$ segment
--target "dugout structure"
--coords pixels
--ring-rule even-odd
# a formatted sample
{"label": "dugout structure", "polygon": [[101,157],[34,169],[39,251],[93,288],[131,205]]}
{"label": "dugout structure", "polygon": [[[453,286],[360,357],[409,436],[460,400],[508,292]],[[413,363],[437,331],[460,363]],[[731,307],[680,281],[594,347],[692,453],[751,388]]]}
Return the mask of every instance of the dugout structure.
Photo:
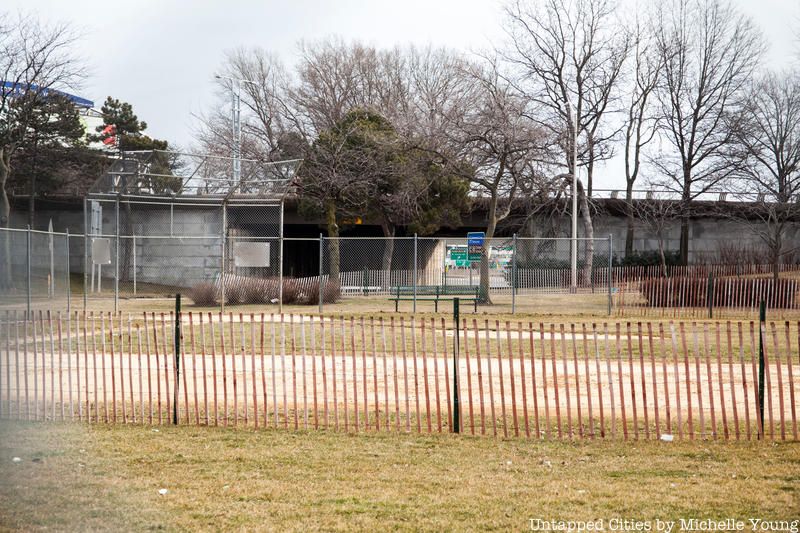
{"label": "dugout structure", "polygon": [[185,291],[198,284],[207,283],[217,285],[221,305],[226,301],[226,277],[241,276],[283,279],[283,206],[300,160],[266,161],[241,159],[240,179],[234,179],[234,158],[155,150],[149,151],[123,152],[93,185],[84,200],[85,247],[84,252],[84,306],[88,298],[113,291],[116,310],[119,298],[165,295]]}

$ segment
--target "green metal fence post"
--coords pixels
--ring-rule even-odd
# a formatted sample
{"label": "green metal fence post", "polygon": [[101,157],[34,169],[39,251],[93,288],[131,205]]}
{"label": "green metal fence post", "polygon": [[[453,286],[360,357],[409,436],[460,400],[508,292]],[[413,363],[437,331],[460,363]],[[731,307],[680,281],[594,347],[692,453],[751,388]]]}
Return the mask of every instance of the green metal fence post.
{"label": "green metal fence post", "polygon": [[460,337],[459,332],[459,299],[457,296],[453,301],[454,338],[453,350],[453,433],[460,433],[460,404],[458,380],[458,355],[460,350],[459,341]]}
{"label": "green metal fence post", "polygon": [[708,276],[707,293],[707,299],[709,318],[713,318],[714,291],[714,284],[713,275],[710,271]]}
{"label": "green metal fence post", "polygon": [[763,299],[760,301],[759,312],[759,367],[758,382],[760,433],[759,438],[764,439],[764,391],[765,369],[765,364],[763,346],[763,325],[765,324],[766,316],[766,305]]}
{"label": "green metal fence post", "polygon": [[175,378],[173,400],[173,424],[178,425],[178,407],[179,385],[180,367],[181,345],[181,294],[177,292],[175,303],[174,345],[174,358]]}

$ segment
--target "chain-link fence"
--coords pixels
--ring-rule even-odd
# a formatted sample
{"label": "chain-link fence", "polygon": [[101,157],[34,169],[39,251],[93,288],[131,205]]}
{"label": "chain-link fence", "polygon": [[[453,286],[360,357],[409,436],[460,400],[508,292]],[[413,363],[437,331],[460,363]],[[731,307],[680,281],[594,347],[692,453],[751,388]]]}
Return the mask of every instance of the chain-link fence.
{"label": "chain-link fence", "polygon": [[471,250],[466,239],[416,237],[388,238],[320,238],[319,242],[320,270],[315,278],[323,281],[317,288],[320,312],[329,304],[350,302],[367,310],[384,309],[420,311],[437,310],[457,297],[476,309],[490,305],[493,312],[549,312],[555,306],[572,305],[577,313],[606,314],[611,312],[613,288],[610,284],[612,264],[612,239],[578,239],[575,284],[572,280],[570,239],[497,238],[486,241],[479,251]]}
{"label": "chain-link fence", "polygon": [[72,283],[70,268],[75,265],[76,253],[74,238],[68,234],[27,229],[3,229],[0,233],[0,292],[4,305],[8,307],[29,309],[43,305],[52,306],[54,302],[59,306],[67,308],[71,307]]}
{"label": "chain-link fence", "polygon": [[478,250],[470,249],[466,239],[419,237],[375,238],[364,237],[318,238],[281,237],[279,205],[251,206],[176,205],[160,203],[99,201],[87,204],[87,235],[21,230],[2,230],[4,256],[2,293],[6,305],[28,307],[61,299],[65,308],[73,305],[73,297],[81,298],[81,307],[92,308],[98,303],[118,309],[128,302],[183,293],[198,305],[218,307],[245,305],[296,305],[317,306],[320,312],[343,310],[423,312],[448,310],[456,296],[473,311],[547,313],[568,305],[576,314],[602,315],[610,312],[614,288],[610,282],[611,239],[578,240],[574,287],[572,281],[570,239],[497,238],[486,241]]}

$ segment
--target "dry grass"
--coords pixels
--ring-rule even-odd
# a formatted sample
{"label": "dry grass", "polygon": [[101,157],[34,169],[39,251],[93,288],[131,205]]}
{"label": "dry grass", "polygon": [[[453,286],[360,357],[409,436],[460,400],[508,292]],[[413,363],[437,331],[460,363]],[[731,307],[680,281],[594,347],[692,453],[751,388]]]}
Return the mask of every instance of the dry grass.
{"label": "dry grass", "polygon": [[[132,530],[150,528],[201,530],[238,529],[302,530],[381,530],[527,529],[529,519],[665,519],[723,517],[789,519],[800,515],[800,444],[712,443],[531,442],[447,436],[371,435],[355,436],[329,432],[297,432],[161,427],[159,431],[138,427],[5,423],[0,424],[0,529],[95,529]],[[162,486],[170,491],[163,497],[157,493]]]}

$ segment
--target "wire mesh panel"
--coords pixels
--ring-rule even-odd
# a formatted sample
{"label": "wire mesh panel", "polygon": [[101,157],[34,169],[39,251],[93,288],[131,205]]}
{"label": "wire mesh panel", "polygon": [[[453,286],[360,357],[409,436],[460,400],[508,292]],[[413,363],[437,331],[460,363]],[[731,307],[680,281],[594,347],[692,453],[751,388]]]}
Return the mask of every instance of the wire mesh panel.
{"label": "wire mesh panel", "polygon": [[[570,243],[569,239],[520,239],[511,237],[486,240],[477,257],[468,253],[467,239],[419,237],[391,238],[323,238],[320,254],[322,289],[325,293],[324,304],[343,303],[359,301],[370,309],[425,311],[436,311],[447,306],[457,297],[470,304],[477,303],[495,312],[513,312],[520,305],[528,310],[545,311],[548,305],[561,306],[573,299],[590,313],[607,314],[611,288],[609,284],[609,256],[610,244],[608,239],[579,240],[576,288],[571,288]],[[558,294],[563,296],[559,301],[549,302],[535,297],[544,294]]]}
{"label": "wire mesh panel", "polygon": [[23,309],[57,305],[67,307],[71,283],[70,276],[70,256],[69,239],[65,233],[4,229],[0,233],[0,294],[6,307],[14,309]]}

